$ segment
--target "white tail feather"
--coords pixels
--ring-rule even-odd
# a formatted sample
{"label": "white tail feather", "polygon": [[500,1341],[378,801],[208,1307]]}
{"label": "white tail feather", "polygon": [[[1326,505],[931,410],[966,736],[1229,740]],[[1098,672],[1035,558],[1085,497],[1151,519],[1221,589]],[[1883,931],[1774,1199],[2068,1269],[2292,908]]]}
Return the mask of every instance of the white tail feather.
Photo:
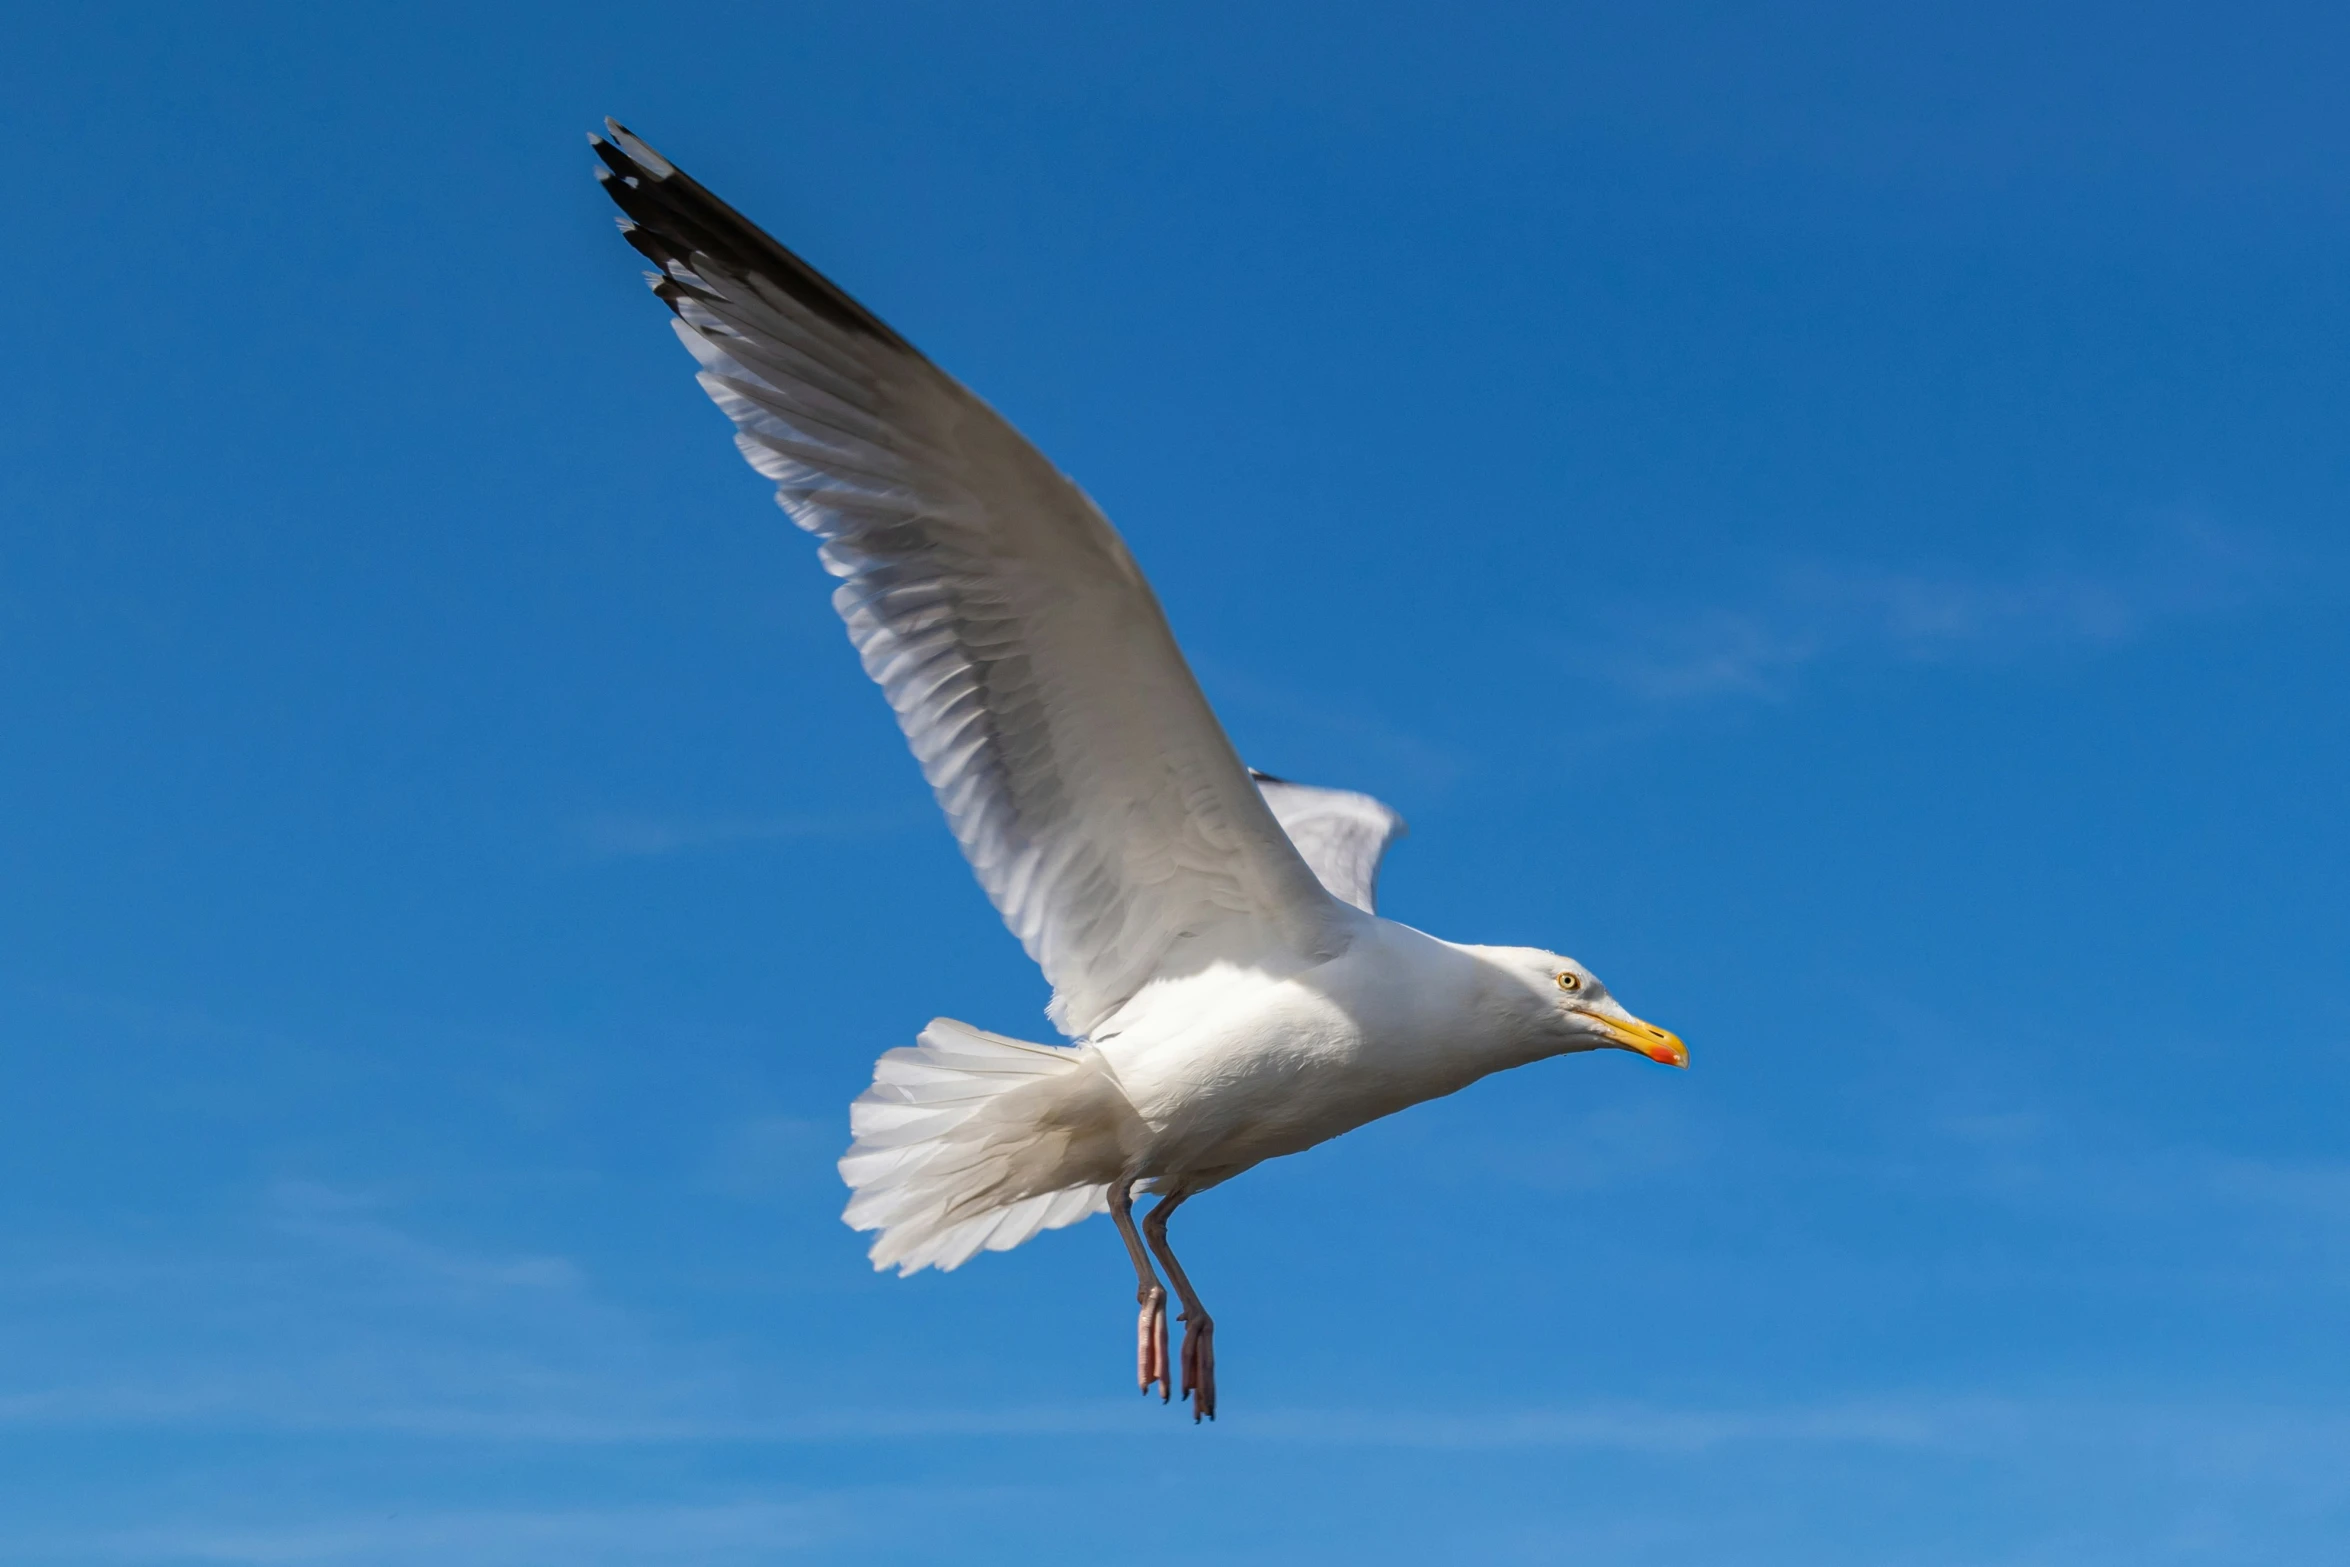
{"label": "white tail feather", "polygon": [[873,1085],[850,1107],[854,1143],[838,1165],[853,1194],[843,1217],[854,1229],[881,1231],[868,1252],[878,1270],[895,1266],[905,1275],[928,1265],[951,1271],[982,1249],[1010,1250],[1042,1229],[1061,1227],[1107,1208],[1107,1182],[1116,1176],[1141,1125],[1096,1053],[1089,1046],[1055,1047],[1006,1038],[943,1017],[933,1020],[914,1047],[888,1051],[876,1064]]}

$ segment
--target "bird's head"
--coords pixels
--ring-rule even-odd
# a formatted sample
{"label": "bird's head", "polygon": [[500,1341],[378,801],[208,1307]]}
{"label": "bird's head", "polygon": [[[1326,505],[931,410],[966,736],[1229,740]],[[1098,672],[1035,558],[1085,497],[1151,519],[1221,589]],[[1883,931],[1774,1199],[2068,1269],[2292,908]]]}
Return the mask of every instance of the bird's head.
{"label": "bird's head", "polygon": [[1611,1047],[1633,1051],[1659,1063],[1686,1068],[1689,1053],[1678,1035],[1635,1017],[1611,996],[1604,985],[1579,962],[1559,954],[1531,948],[1485,948],[1484,955],[1501,971],[1504,1006],[1557,1054]]}

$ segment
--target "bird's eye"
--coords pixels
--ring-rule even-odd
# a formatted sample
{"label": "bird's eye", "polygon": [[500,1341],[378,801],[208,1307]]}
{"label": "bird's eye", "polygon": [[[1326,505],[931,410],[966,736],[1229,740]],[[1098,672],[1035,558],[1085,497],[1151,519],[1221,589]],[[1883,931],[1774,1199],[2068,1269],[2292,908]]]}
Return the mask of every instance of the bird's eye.
{"label": "bird's eye", "polygon": [[1579,990],[1582,984],[1580,977],[1571,972],[1561,972],[1556,977],[1556,982],[1563,991],[1572,992]]}

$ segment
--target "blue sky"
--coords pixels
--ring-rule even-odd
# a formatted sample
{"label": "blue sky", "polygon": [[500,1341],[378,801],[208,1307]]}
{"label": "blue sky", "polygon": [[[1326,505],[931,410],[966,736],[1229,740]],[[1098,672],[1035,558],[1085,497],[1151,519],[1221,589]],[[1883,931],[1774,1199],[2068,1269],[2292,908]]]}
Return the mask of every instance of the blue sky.
{"label": "blue sky", "polygon": [[[2350,1534],[2350,1001],[2344,997],[2350,642],[2350,26],[2335,7],[1969,6],[927,7],[63,7],[12,16],[0,77],[17,165],[19,284],[1,311],[0,811],[0,1563],[719,1567],[775,1562],[1578,1562],[1628,1567],[2311,1562]],[[1098,1221],[940,1278],[870,1274],[830,1167],[872,1059],[938,1012],[1037,1037],[1044,987],[975,889],[832,615],[812,552],[736,457],[595,192],[582,132],[612,112],[831,273],[1014,419],[1121,523],[1250,761],[1392,800],[1414,824],[1382,886],[1388,913],[1445,935],[1567,949],[1694,1049],[1686,1076],[1610,1054],[1524,1069],[1246,1177],[1185,1211],[1186,1256],[1218,1314],[1226,1418],[1204,1431],[1130,1393],[1131,1284]]]}

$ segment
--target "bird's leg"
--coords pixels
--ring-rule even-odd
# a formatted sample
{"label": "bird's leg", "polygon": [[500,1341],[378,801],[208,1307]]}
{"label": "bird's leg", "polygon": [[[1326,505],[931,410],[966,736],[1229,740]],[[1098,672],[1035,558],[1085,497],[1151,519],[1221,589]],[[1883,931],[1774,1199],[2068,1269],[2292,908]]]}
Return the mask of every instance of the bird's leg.
{"label": "bird's leg", "polygon": [[1123,1180],[1111,1184],[1108,1195],[1111,1215],[1126,1246],[1138,1279],[1137,1373],[1139,1390],[1146,1395],[1155,1382],[1160,1388],[1163,1403],[1172,1396],[1165,1308],[1166,1294],[1152,1268],[1132,1218],[1131,1181]]}
{"label": "bird's leg", "polygon": [[1192,1402],[1195,1422],[1203,1417],[1213,1420],[1217,1411],[1213,1343],[1213,1322],[1172,1250],[1166,1236],[1166,1225],[1174,1209],[1191,1194],[1179,1187],[1162,1198],[1147,1215],[1142,1227],[1151,1249],[1165,1269],[1183,1307],[1180,1319],[1185,1325],[1181,1364],[1183,1394]]}

